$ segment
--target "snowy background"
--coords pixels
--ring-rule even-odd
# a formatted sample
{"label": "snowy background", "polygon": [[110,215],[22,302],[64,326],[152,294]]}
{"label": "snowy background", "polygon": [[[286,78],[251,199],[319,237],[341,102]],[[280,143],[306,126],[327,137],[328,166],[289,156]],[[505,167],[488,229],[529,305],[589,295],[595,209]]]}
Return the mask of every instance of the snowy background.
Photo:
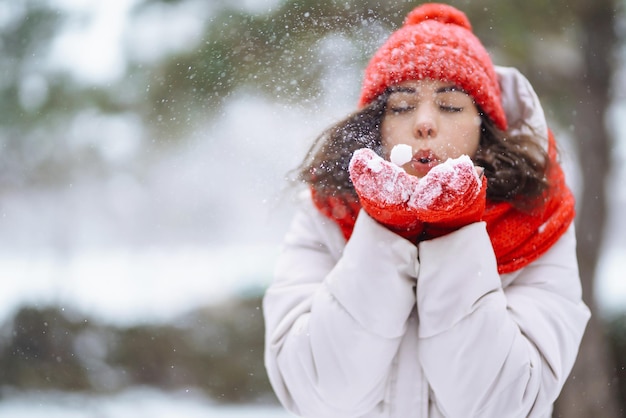
{"label": "snowy background", "polygon": [[[328,67],[329,78],[323,98],[329,106],[289,106],[273,102],[252,91],[239,91],[229,97],[218,123],[195,131],[192,138],[145,166],[142,182],[122,171],[112,178],[78,178],[62,190],[34,189],[5,193],[0,204],[0,322],[8,318],[22,305],[58,306],[76,309],[100,320],[123,325],[150,322],[165,322],[189,310],[242,293],[262,290],[270,281],[273,263],[293,209],[285,181],[286,173],[297,165],[318,132],[353,109],[360,80],[341,68],[341,57],[350,52],[340,40],[328,46],[338,57],[336,65]],[[86,85],[105,86],[125,75],[124,46],[149,62],[199,37],[203,14],[194,13],[194,2],[188,2],[190,9],[157,10],[130,26],[127,14],[134,0],[53,0],[65,12],[88,18],[68,21],[64,35],[57,39],[46,60],[46,66],[70,73]],[[286,416],[274,410],[219,408],[192,394],[167,394],[139,389],[109,398],[49,394],[23,398],[19,396],[0,402],[0,417],[115,417],[127,415],[153,417],[180,416],[243,417]],[[616,102],[609,120],[619,140],[613,154],[616,168],[611,180],[611,203],[607,234],[597,278],[597,295],[603,315],[622,313],[626,304],[626,224],[620,210],[626,203],[626,168],[626,134],[618,122],[626,119],[626,105]],[[132,118],[107,118],[88,112],[78,115],[68,130],[82,147],[85,136],[116,165],[125,166],[144,158],[139,121]],[[246,0],[240,6],[259,13],[276,5],[277,1]],[[37,80],[32,80],[31,92],[38,93]],[[112,134],[113,140],[102,141],[103,133]]]}
{"label": "snowy background", "polygon": [[[25,302],[76,306],[111,321],[163,320],[197,306],[267,282],[250,283],[251,278],[270,277],[277,250],[292,213],[293,190],[287,190],[286,175],[300,162],[317,133],[354,108],[359,80],[346,80],[337,62],[332,82],[327,83],[326,101],[333,106],[289,106],[271,101],[251,90],[231,94],[217,123],[195,131],[189,139],[143,166],[141,182],[123,170],[111,178],[77,177],[62,190],[37,189],[5,194],[0,206],[0,272],[8,285],[0,295],[0,321]],[[47,64],[71,73],[84,83],[103,86],[123,75],[122,34],[139,43],[147,61],[198,36],[203,14],[194,15],[192,10],[177,10],[178,14],[154,13],[152,20],[128,27],[127,13],[134,0],[103,2],[87,0],[55,0],[66,12],[89,17],[90,25],[67,23],[67,32],[54,43]],[[69,129],[71,146],[81,147],[86,140],[121,168],[144,159],[138,119],[106,117],[88,111],[76,117]],[[248,0],[241,5],[252,10],[271,6],[273,2]],[[340,55],[345,45],[336,44],[334,55]]]}

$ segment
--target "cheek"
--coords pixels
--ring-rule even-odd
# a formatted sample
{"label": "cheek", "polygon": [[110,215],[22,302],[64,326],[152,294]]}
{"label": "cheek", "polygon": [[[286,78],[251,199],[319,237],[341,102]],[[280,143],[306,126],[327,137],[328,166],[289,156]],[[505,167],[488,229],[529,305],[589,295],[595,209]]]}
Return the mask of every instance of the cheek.
{"label": "cheek", "polygon": [[460,123],[450,132],[445,137],[450,140],[446,141],[449,157],[456,157],[465,154],[473,158],[478,149],[480,138],[480,127],[475,125],[472,121],[472,123]]}
{"label": "cheek", "polygon": [[383,122],[381,125],[381,139],[383,150],[388,156],[392,148],[400,142],[398,139],[402,136],[397,134],[397,127],[393,126],[393,124]]}
{"label": "cheek", "polygon": [[481,121],[479,115],[466,121],[465,121],[463,130],[461,131],[464,132],[463,137],[462,146],[464,150],[463,154],[464,153],[469,155],[473,157],[478,149],[480,140],[481,130]]}
{"label": "cheek", "polygon": [[464,143],[465,142],[467,149],[467,153],[472,156],[475,154],[479,146],[480,138],[480,127],[473,126],[465,132],[467,132]]}
{"label": "cheek", "polygon": [[480,146],[480,143],[482,135],[482,126],[481,121],[479,117],[477,117],[478,123],[476,124],[475,122],[474,127],[475,127],[474,134],[473,142],[474,144],[473,154],[475,154]]}
{"label": "cheek", "polygon": [[467,155],[473,159],[478,149],[479,140],[480,139],[469,135],[464,136],[462,140],[457,142],[457,145],[454,150],[455,156],[457,157],[461,155]]}

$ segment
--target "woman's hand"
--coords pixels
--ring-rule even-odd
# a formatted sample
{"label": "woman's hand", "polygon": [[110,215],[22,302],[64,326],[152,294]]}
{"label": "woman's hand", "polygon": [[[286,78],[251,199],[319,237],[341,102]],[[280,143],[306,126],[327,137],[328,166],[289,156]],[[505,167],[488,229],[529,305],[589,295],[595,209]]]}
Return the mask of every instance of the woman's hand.
{"label": "woman's hand", "polygon": [[482,168],[475,168],[470,158],[465,156],[449,160],[431,169],[428,174],[421,179],[410,175],[396,165],[383,159],[369,149],[360,149],[355,152],[351,160],[349,168],[352,181],[362,206],[370,216],[400,235],[410,239],[415,238],[425,231],[430,238],[440,236],[466,225],[480,220],[484,211],[486,199],[486,179],[482,174]]}
{"label": "woman's hand", "polygon": [[356,151],[352,157],[349,167],[351,179],[359,198],[362,207],[371,217],[391,230],[408,239],[415,241],[423,230],[423,223],[409,207],[408,203],[419,179],[406,173],[403,169],[394,164],[383,159],[370,149],[364,148]]}
{"label": "woman's hand", "polygon": [[430,170],[427,175],[420,180],[420,185],[412,195],[408,205],[418,218],[426,224],[427,235],[431,238],[442,235],[474,222],[480,221],[485,208],[486,200],[486,189],[487,181],[483,174],[483,168],[475,167],[469,156],[462,156],[455,159],[450,159]]}

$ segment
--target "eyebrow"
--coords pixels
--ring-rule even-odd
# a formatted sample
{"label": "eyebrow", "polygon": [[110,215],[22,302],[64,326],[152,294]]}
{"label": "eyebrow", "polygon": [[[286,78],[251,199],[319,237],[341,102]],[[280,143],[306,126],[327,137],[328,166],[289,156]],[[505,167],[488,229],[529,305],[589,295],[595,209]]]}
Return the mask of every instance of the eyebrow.
{"label": "eyebrow", "polygon": [[[417,93],[417,89],[410,87],[398,86],[388,87],[388,94],[399,93],[404,93],[413,94]],[[443,86],[435,90],[435,93],[457,92],[469,94],[464,90],[455,85],[450,85],[448,86]]]}

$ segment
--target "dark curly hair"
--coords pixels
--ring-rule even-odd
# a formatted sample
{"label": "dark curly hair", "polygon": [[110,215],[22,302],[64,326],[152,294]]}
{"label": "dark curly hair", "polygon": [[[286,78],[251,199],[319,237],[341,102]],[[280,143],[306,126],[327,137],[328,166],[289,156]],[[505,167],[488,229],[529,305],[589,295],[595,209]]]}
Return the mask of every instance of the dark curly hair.
{"label": "dark curly hair", "polygon": [[[484,173],[488,180],[487,187],[487,198],[492,201],[509,202],[517,208],[523,210],[530,210],[541,203],[541,199],[536,199],[549,187],[546,175],[549,162],[547,154],[536,137],[528,135],[510,136],[498,129],[490,119],[478,108],[482,120],[479,147],[473,159],[475,164],[484,168]],[[318,195],[337,197],[347,202],[358,199],[349,175],[348,165],[353,153],[358,149],[366,147],[371,149],[382,156],[381,124],[386,110],[388,93],[384,93],[367,106],[357,111],[325,130],[314,142],[303,161],[296,170],[298,179],[310,185]]]}

